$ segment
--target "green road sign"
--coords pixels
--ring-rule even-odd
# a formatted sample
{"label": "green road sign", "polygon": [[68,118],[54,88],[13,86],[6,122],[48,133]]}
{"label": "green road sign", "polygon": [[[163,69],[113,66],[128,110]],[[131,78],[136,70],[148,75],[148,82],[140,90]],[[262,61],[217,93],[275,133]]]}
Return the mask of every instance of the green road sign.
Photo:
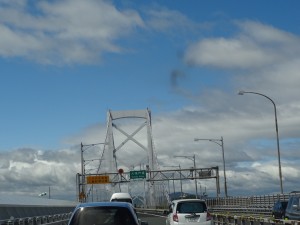
{"label": "green road sign", "polygon": [[142,170],[138,171],[130,171],[130,179],[145,179],[146,177],[146,170]]}

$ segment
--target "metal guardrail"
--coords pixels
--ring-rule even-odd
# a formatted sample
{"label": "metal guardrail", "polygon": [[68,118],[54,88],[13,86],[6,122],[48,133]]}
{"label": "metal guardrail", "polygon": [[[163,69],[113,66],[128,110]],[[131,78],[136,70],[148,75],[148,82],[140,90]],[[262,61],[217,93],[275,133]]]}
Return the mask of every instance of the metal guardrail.
{"label": "metal guardrail", "polygon": [[213,217],[213,225],[262,225],[266,224],[268,225],[283,224],[300,225],[300,221],[290,220],[280,220],[272,218],[272,211],[274,204],[277,200],[286,201],[292,196],[300,193],[290,193],[286,194],[266,195],[261,196],[235,197],[206,199],[207,204],[210,211]]}
{"label": "metal guardrail", "polygon": [[0,225],[45,225],[67,225],[68,222],[72,214],[72,212],[68,213],[51,215],[39,216],[34,217],[16,218],[12,218],[5,220],[0,220]]}
{"label": "metal guardrail", "polygon": [[[211,225],[300,225],[300,221],[290,220],[285,220],[275,219],[270,216],[272,215],[266,215],[262,214],[259,212],[246,212],[241,210],[237,210],[238,213],[230,213],[225,211],[217,213],[211,213],[212,219]],[[168,210],[158,209],[137,209],[138,212],[155,214],[160,215],[167,216],[168,212]]]}
{"label": "metal guardrail", "polygon": [[284,224],[289,225],[300,225],[300,221],[290,220],[283,220],[275,219],[268,217],[258,216],[242,215],[238,216],[234,215],[218,214],[213,214],[212,225],[280,225]]}
{"label": "metal guardrail", "polygon": [[288,201],[288,199],[292,196],[298,194],[296,193],[289,193],[287,194],[264,195],[260,196],[242,196],[222,198],[216,198],[206,199],[206,202],[209,208],[212,212],[222,212],[226,211],[238,213],[239,212],[256,212],[260,214],[267,214],[271,213],[274,204],[277,200]]}
{"label": "metal guardrail", "polygon": [[[278,194],[280,195],[275,195],[253,196],[244,196],[240,197],[214,198],[206,199],[206,201],[209,211],[214,214],[227,214],[240,215],[261,216],[267,216],[265,217],[271,216],[272,209],[275,202],[279,199],[287,201],[291,195],[296,195],[294,194]],[[158,213],[165,213],[168,209],[141,209],[147,211],[152,211]]]}

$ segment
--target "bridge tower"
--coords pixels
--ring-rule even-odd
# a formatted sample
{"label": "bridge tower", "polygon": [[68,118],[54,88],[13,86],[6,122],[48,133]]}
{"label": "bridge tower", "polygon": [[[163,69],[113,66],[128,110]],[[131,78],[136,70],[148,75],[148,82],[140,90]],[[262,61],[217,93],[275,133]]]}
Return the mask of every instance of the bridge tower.
{"label": "bridge tower", "polygon": [[[101,160],[102,164],[99,172],[126,171],[135,170],[136,166],[139,170],[144,169],[148,171],[149,179],[151,175],[149,171],[156,170],[158,166],[156,156],[154,152],[154,147],[152,135],[151,118],[151,113],[149,109],[145,110],[115,111],[108,110],[107,115],[107,130],[105,142],[103,158]],[[155,206],[155,185],[144,181],[143,186],[145,199],[147,203],[146,205],[150,207]],[[121,181],[109,188],[113,192],[125,191],[121,190],[124,185]],[[137,182],[130,182],[131,184],[127,183],[128,193],[137,186]]]}

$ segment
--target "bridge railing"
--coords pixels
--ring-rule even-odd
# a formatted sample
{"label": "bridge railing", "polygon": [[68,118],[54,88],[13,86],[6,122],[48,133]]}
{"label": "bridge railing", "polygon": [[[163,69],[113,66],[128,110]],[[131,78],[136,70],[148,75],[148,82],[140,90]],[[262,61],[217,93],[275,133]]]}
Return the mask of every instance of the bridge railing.
{"label": "bridge railing", "polygon": [[39,216],[34,217],[16,218],[12,218],[4,220],[0,220],[0,225],[51,225],[67,225],[70,218],[72,214],[72,212],[68,213],[51,215]]}
{"label": "bridge railing", "polygon": [[279,199],[283,201],[287,201],[292,196],[297,193],[288,193],[286,194],[263,195],[261,196],[243,196],[216,198],[206,199],[207,204],[211,212],[223,212],[246,213],[253,213],[258,214],[271,215],[272,209],[275,202]]}

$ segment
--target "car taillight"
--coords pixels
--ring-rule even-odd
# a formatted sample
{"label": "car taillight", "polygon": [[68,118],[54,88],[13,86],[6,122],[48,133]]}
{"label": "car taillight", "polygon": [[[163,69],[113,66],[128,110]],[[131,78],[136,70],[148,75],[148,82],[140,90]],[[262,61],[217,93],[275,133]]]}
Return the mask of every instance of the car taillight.
{"label": "car taillight", "polygon": [[175,212],[175,214],[173,214],[173,221],[178,222],[178,216]]}
{"label": "car taillight", "polygon": [[207,211],[206,220],[206,221],[210,221],[212,218],[211,214],[208,212]]}

